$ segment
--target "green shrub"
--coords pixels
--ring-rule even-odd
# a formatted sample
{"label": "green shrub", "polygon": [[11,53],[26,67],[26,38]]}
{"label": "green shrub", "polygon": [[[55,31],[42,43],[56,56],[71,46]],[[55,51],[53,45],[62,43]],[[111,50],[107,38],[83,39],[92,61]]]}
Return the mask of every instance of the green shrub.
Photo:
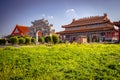
{"label": "green shrub", "polygon": [[90,37],[88,35],[87,40],[88,44],[90,41]]}
{"label": "green shrub", "polygon": [[15,37],[11,37],[10,39],[10,43],[15,44],[19,43],[19,42],[18,38],[14,36]]}
{"label": "green shrub", "polygon": [[26,37],[25,40],[25,44],[30,44],[31,42],[31,38],[30,37]]}
{"label": "green shrub", "polygon": [[19,39],[19,44],[24,44],[25,42],[25,38],[21,37]]}
{"label": "green shrub", "polygon": [[60,39],[59,43],[63,43],[62,39],[61,41]]}
{"label": "green shrub", "polygon": [[52,43],[52,37],[50,36],[46,36],[45,38],[45,42],[48,43]]}
{"label": "green shrub", "polygon": [[44,38],[42,37],[41,36],[38,40],[39,43],[44,43]]}
{"label": "green shrub", "polygon": [[35,38],[31,38],[31,43],[35,43],[36,39]]}
{"label": "green shrub", "polygon": [[0,39],[0,45],[5,45],[6,41],[4,38],[2,39]]}
{"label": "green shrub", "polygon": [[56,35],[52,35],[52,39],[54,44],[59,43],[59,41],[60,41],[58,36]]}

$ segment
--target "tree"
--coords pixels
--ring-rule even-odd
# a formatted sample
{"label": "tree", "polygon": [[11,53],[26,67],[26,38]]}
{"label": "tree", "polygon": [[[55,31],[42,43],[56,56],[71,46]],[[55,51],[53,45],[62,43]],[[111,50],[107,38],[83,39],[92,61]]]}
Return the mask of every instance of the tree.
{"label": "tree", "polygon": [[35,40],[35,38],[31,38],[31,43],[35,43],[36,38]]}
{"label": "tree", "polygon": [[38,40],[39,43],[44,43],[44,38],[42,37],[41,36]]}
{"label": "tree", "polygon": [[10,38],[10,43],[15,44],[19,43],[19,41],[17,37],[15,36]]}
{"label": "tree", "polygon": [[24,44],[25,42],[25,38],[21,37],[19,39],[19,44]]}
{"label": "tree", "polygon": [[6,41],[3,37],[1,40],[0,38],[0,45],[5,45]]}
{"label": "tree", "polygon": [[26,37],[25,40],[25,44],[30,44],[31,42],[31,38],[30,37]]}
{"label": "tree", "polygon": [[59,43],[59,41],[60,41],[58,36],[56,35],[52,35],[52,39],[54,44]]}
{"label": "tree", "polygon": [[48,43],[52,43],[52,37],[50,36],[46,36],[45,38],[45,42]]}

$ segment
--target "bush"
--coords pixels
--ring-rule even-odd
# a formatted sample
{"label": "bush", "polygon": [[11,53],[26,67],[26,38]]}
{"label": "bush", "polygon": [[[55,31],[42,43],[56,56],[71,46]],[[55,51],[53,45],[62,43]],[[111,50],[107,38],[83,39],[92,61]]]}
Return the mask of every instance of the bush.
{"label": "bush", "polygon": [[26,37],[25,40],[25,44],[30,44],[31,42],[31,38],[30,37]]}
{"label": "bush", "polygon": [[4,38],[2,39],[0,39],[0,45],[5,45],[6,41]]}
{"label": "bush", "polygon": [[54,44],[59,43],[59,41],[60,41],[58,36],[56,35],[52,35],[52,39]]}
{"label": "bush", "polygon": [[36,39],[35,38],[31,38],[31,43],[35,43],[36,41]]}
{"label": "bush", "polygon": [[87,42],[90,43],[90,37],[88,35],[87,40]]}
{"label": "bush", "polygon": [[47,43],[51,43],[52,41],[52,37],[50,36],[46,36],[45,39],[46,44]]}
{"label": "bush", "polygon": [[42,37],[41,36],[38,40],[39,43],[44,43],[44,38]]}
{"label": "bush", "polygon": [[15,44],[19,43],[19,41],[17,37],[11,37],[10,39],[10,43]]}
{"label": "bush", "polygon": [[25,38],[21,37],[19,39],[19,44],[24,44],[25,42]]}

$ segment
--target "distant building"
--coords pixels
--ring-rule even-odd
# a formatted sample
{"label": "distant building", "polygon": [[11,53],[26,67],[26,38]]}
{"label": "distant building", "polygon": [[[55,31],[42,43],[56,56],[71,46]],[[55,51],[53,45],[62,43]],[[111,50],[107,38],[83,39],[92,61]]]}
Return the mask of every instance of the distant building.
{"label": "distant building", "polygon": [[102,15],[104,16],[94,16],[86,18],[79,19],[77,20],[73,19],[73,20],[70,24],[62,26],[62,28],[65,28],[65,30],[60,32],[57,32],[58,35],[59,33],[61,40],[66,40],[71,42],[73,41],[77,41],[79,40],[79,36],[84,36],[84,42],[85,40],[85,36],[87,39],[87,41],[91,42],[95,42],[100,41],[98,42],[107,41],[118,40],[118,28],[108,19],[107,14]]}
{"label": "distant building", "polygon": [[14,29],[12,33],[10,34],[13,36],[28,36],[30,31],[28,26],[24,26],[20,25],[17,24]]}

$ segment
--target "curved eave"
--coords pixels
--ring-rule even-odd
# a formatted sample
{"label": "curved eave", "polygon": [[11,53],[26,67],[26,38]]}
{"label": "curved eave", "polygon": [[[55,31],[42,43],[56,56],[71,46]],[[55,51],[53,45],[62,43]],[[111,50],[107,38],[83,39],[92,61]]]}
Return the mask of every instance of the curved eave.
{"label": "curved eave", "polygon": [[120,28],[120,21],[118,22],[114,22],[112,23]]}
{"label": "curved eave", "polygon": [[57,34],[61,34],[72,33],[70,34],[75,33],[81,32],[79,33],[84,32],[92,32],[96,31],[94,32],[99,31],[111,30],[115,30],[114,27],[101,27],[99,28],[90,28],[86,29],[74,30],[70,30],[68,31],[64,30],[66,31],[57,32]]}
{"label": "curved eave", "polygon": [[93,22],[89,23],[77,24],[70,24],[62,26],[62,28],[66,28],[78,26],[84,26],[89,25],[96,24],[100,23],[98,24],[103,23],[109,22],[110,24],[112,23],[108,20],[109,21],[105,21],[95,22],[91,23]]}

